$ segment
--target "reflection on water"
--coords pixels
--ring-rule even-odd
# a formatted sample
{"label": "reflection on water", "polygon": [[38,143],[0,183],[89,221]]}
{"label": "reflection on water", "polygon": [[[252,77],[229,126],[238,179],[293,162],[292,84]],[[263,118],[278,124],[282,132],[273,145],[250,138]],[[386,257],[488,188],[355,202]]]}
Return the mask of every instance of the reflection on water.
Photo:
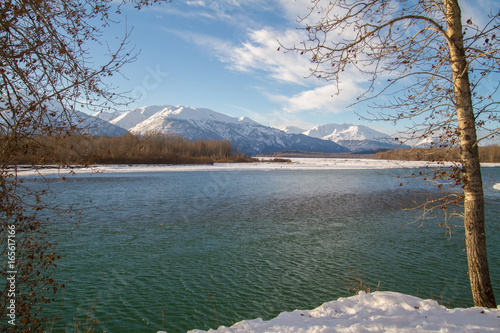
{"label": "reflection on water", "polygon": [[[432,190],[427,183],[416,181],[409,187],[399,187],[401,180],[378,171],[362,170],[321,171],[194,172],[78,176],[64,182],[54,181],[50,187],[67,203],[83,202],[83,206],[98,206],[84,211],[81,224],[73,233],[54,231],[63,257],[59,264],[59,280],[72,279],[67,284],[64,304],[51,307],[71,326],[73,314],[84,320],[84,314],[96,299],[95,314],[107,332],[155,332],[162,328],[162,310],[164,310],[164,330],[170,333],[217,327],[217,323],[228,325],[244,319],[262,318],[269,319],[284,311],[317,307],[324,302],[347,295],[341,278],[352,267],[360,270],[368,283],[375,287],[380,280],[380,288],[428,297],[442,293],[445,301],[457,306],[471,305],[462,231],[457,229],[452,238],[444,237],[445,230],[436,226],[441,220],[431,220],[419,228],[415,225],[404,226],[412,219],[411,213],[400,210]],[[494,286],[500,286],[499,233],[500,193],[487,187],[490,261]],[[498,182],[500,178],[487,178],[485,187]],[[56,230],[64,229],[63,221],[51,226]]]}

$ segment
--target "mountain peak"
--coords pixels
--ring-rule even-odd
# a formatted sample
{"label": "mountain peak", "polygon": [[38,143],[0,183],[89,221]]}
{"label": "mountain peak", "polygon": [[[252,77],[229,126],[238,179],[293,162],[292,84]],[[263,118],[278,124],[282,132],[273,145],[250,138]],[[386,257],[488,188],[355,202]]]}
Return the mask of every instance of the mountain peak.
{"label": "mountain peak", "polygon": [[239,123],[241,123],[254,126],[261,126],[260,124],[251,119],[247,117],[239,117],[238,120]]}
{"label": "mountain peak", "polygon": [[161,110],[174,107],[166,105],[162,106],[152,105],[150,106],[146,106],[137,108],[133,110],[122,113],[121,115],[111,120],[110,123],[118,126],[128,130],[137,124],[147,119],[155,114]]}
{"label": "mountain peak", "polygon": [[386,134],[375,130],[366,126],[350,124],[346,123],[342,124],[329,123],[331,124],[320,125],[316,126],[309,130],[303,133],[307,135],[325,140],[336,142],[347,140],[372,140],[377,141],[384,140],[389,136]]}
{"label": "mountain peak", "polygon": [[209,109],[197,108],[186,106],[151,106],[138,108],[125,113],[110,122],[126,129],[135,134],[160,133],[179,135],[191,140],[203,139],[230,140],[234,148],[238,148],[242,152],[252,154],[275,152],[289,149],[331,153],[340,152],[348,152],[349,150],[333,142],[327,141],[298,134],[287,134],[277,129],[262,125],[246,117],[232,117]]}
{"label": "mountain peak", "polygon": [[286,126],[279,129],[286,133],[293,134],[305,134],[303,133],[307,131],[303,129],[296,126]]}

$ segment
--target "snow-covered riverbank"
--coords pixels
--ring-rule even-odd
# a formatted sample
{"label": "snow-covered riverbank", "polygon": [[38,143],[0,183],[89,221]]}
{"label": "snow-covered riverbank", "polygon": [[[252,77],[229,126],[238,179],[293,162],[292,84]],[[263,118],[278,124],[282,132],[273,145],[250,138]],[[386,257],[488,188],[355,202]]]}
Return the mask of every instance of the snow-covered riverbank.
{"label": "snow-covered riverbank", "polygon": [[[78,173],[90,173],[94,172],[111,173],[146,172],[212,171],[234,171],[257,170],[267,171],[276,170],[318,170],[322,169],[326,170],[343,169],[381,169],[404,168],[416,168],[423,167],[429,164],[428,162],[402,161],[395,161],[368,159],[344,159],[322,158],[291,158],[291,163],[281,162],[269,162],[239,163],[216,163],[213,165],[99,165],[88,168],[76,168],[59,170],[55,168],[46,167],[35,171],[30,168],[20,169],[18,173],[19,176],[26,176],[36,174],[41,174],[43,175],[59,173],[63,174],[71,172]],[[490,167],[500,167],[500,163],[494,164],[483,164],[483,166]]]}
{"label": "snow-covered riverbank", "polygon": [[[359,295],[348,298],[341,298],[336,301],[328,302],[313,310],[296,310],[292,312],[283,313],[268,322],[258,319],[242,321],[230,327],[223,327],[206,332],[231,333],[241,333],[245,332],[262,333],[312,333],[343,332],[347,333],[382,332],[403,333],[416,332],[468,332],[472,333],[481,332],[500,332],[500,309],[466,308],[448,309],[433,300],[425,300],[415,297],[393,292],[376,292],[368,294],[361,291]],[[194,330],[189,333],[201,333],[206,331]]]}

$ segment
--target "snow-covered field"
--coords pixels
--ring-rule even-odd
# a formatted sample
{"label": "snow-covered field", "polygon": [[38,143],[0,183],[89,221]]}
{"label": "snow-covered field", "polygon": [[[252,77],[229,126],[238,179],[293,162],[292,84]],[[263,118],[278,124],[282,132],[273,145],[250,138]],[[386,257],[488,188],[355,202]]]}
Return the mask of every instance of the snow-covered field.
{"label": "snow-covered field", "polygon": [[[75,173],[91,173],[95,172],[106,173],[150,172],[200,171],[232,171],[255,170],[269,171],[274,170],[311,170],[356,169],[380,169],[403,168],[413,168],[424,167],[428,162],[389,161],[385,160],[365,159],[345,159],[323,158],[291,158],[292,163],[270,162],[242,163],[217,163],[213,165],[112,165],[94,166],[90,168],[78,168],[58,170],[55,168],[44,168],[37,171],[30,169],[21,169],[18,173],[19,176],[24,176],[36,174],[53,174],[58,173],[65,174],[71,171]],[[494,164],[488,163],[483,166],[493,166],[500,167],[500,163]]]}
{"label": "snow-covered field", "polygon": [[[258,319],[242,321],[230,327],[222,326],[216,330],[210,330],[206,332],[233,333],[251,332],[260,333],[268,332],[281,333],[313,333],[342,332],[348,333],[383,332],[404,333],[415,332],[465,332],[500,332],[500,309],[466,308],[448,309],[433,300],[425,300],[415,297],[393,292],[376,292],[368,294],[361,291],[359,295],[348,298],[341,298],[336,301],[328,302],[313,310],[296,310],[292,312],[282,313],[270,321],[265,321]],[[194,330],[189,333],[201,333],[205,331]]]}

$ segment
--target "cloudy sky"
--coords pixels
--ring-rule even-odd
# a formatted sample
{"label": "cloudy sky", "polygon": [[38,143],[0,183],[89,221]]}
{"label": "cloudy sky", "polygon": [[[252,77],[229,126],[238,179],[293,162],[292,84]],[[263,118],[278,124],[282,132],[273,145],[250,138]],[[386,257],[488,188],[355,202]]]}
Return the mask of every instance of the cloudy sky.
{"label": "cloudy sky", "polygon": [[[246,116],[268,126],[298,125],[304,128],[319,124],[334,123],[354,123],[368,125],[388,133],[396,131],[390,124],[363,122],[355,112],[363,114],[366,105],[347,108],[362,91],[364,79],[358,75],[346,75],[342,81],[341,92],[338,96],[331,83],[308,77],[310,64],[306,56],[278,51],[279,42],[288,47],[299,43],[305,38],[296,19],[308,13],[309,0],[175,0],[168,4],[157,5],[138,11],[130,6],[124,9],[121,23],[108,32],[117,35],[126,27],[133,32],[129,41],[141,52],[137,61],[126,66],[123,71],[126,78],[115,78],[115,85],[139,99],[130,108],[153,104],[184,105],[201,108],[207,108],[233,116]],[[473,11],[464,7],[464,11]]]}

